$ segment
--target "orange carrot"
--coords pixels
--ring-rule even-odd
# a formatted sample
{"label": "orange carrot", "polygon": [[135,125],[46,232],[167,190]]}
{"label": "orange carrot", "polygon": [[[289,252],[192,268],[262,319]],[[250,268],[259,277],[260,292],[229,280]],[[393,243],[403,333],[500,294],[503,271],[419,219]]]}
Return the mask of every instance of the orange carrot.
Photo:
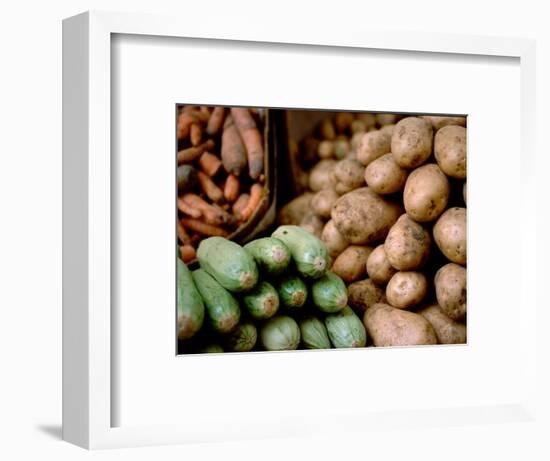
{"label": "orange carrot", "polygon": [[201,210],[195,208],[181,198],[178,197],[177,202],[177,206],[180,211],[185,214],[191,217],[196,218],[200,218],[202,214]]}
{"label": "orange carrot", "polygon": [[249,174],[252,179],[257,179],[263,171],[264,167],[264,156],[262,142],[262,138],[254,120],[249,110],[245,108],[232,108],[231,111],[235,124],[246,147],[249,170]]}
{"label": "orange carrot", "polygon": [[263,189],[261,185],[256,183],[251,186],[250,193],[250,198],[245,208],[241,212],[241,219],[245,221],[249,219],[258,206],[261,200],[263,193]]}
{"label": "orange carrot", "polygon": [[178,124],[177,128],[178,136],[178,140],[185,139],[189,136],[191,124],[200,120],[193,114],[194,108],[193,106],[184,106],[178,116]]}
{"label": "orange carrot", "polygon": [[219,202],[223,201],[223,191],[213,182],[211,178],[202,171],[198,171],[198,180],[202,190],[208,198],[214,202]]}
{"label": "orange carrot", "polygon": [[185,244],[185,245],[180,246],[180,253],[182,260],[186,263],[190,262],[191,261],[196,258],[196,252],[193,246],[189,244]]}
{"label": "orange carrot", "polygon": [[189,235],[187,233],[179,220],[177,220],[177,236],[179,240],[183,243],[187,243],[190,239]]}
{"label": "orange carrot", "polygon": [[199,163],[202,169],[208,176],[212,177],[216,175],[221,167],[222,163],[219,158],[215,155],[208,152],[204,152],[199,159]]}
{"label": "orange carrot", "polygon": [[182,218],[181,222],[184,228],[192,230],[200,234],[210,236],[226,236],[227,232],[220,227],[205,223],[199,220],[190,218]]}
{"label": "orange carrot", "polygon": [[224,187],[224,195],[225,199],[229,202],[234,202],[237,198],[239,194],[240,190],[240,184],[239,180],[235,175],[229,174],[226,180]]}
{"label": "orange carrot", "polygon": [[234,203],[232,209],[234,215],[241,219],[242,212],[247,206],[250,199],[250,195],[246,193],[242,193],[237,199]]}
{"label": "orange carrot", "polygon": [[221,157],[224,168],[229,173],[239,176],[246,167],[247,160],[244,146],[241,138],[231,116],[230,115],[225,118],[224,128],[222,136]]}
{"label": "orange carrot", "polygon": [[220,106],[214,108],[213,112],[212,112],[208,121],[206,131],[209,136],[215,136],[220,130],[224,122],[225,114],[225,108]]}
{"label": "orange carrot", "polygon": [[234,217],[217,205],[208,203],[196,194],[189,193],[182,196],[181,200],[192,208],[200,211],[203,217],[203,219],[206,223],[215,225],[234,224]]}
{"label": "orange carrot", "polygon": [[202,155],[206,150],[211,150],[214,148],[215,144],[213,140],[210,139],[205,142],[199,145],[180,150],[177,154],[177,161],[178,165],[184,163],[192,163],[196,159]]}
{"label": "orange carrot", "polygon": [[202,130],[201,126],[197,123],[192,123],[190,127],[190,139],[191,143],[193,146],[197,146],[201,143],[202,137]]}

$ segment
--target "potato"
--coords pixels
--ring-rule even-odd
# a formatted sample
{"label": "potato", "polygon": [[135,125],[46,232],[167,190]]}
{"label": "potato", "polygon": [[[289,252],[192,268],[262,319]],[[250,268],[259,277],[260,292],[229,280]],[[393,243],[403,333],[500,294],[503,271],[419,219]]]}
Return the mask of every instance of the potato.
{"label": "potato", "polygon": [[376,118],[375,114],[369,113],[357,113],[356,116],[357,120],[361,120],[365,125],[368,131],[369,128],[374,128],[376,125]]}
{"label": "potato", "polygon": [[395,308],[383,303],[377,303],[368,308],[363,317],[363,322],[368,334],[376,347],[398,346],[427,345],[437,344],[437,337],[433,327],[425,318],[418,314],[400,309]]}
{"label": "potato", "polygon": [[324,222],[321,218],[311,211],[304,216],[299,225],[302,228],[306,230],[320,239],[321,237],[324,226]]}
{"label": "potato", "polygon": [[366,186],[355,190],[344,195],[337,200],[332,209],[331,216],[336,226],[341,233],[350,243],[357,244],[369,244],[385,238],[389,230],[396,222],[401,212],[401,207],[396,203],[386,200],[379,196]]}
{"label": "potato", "polygon": [[345,159],[338,162],[337,163],[334,170],[334,175],[337,181],[347,186],[353,190],[364,185],[364,180],[365,168],[358,160]]}
{"label": "potato", "polygon": [[352,151],[357,151],[361,143],[363,136],[366,132],[356,132],[358,133],[354,133],[351,139],[351,145]]}
{"label": "potato", "polygon": [[384,284],[388,282],[397,271],[389,262],[386,256],[384,248],[384,244],[381,244],[372,251],[367,260],[366,265],[366,270],[369,277],[375,284]]}
{"label": "potato", "polygon": [[449,263],[440,268],[437,272],[434,279],[436,296],[438,303],[445,314],[453,320],[461,320],[465,318],[467,311],[467,274],[465,268],[455,263]]}
{"label": "potato", "polygon": [[334,155],[334,142],[329,140],[324,140],[319,143],[318,147],[318,151],[317,151],[319,158],[324,159],[328,159],[333,157]]}
{"label": "potato", "polygon": [[329,255],[333,258],[337,257],[341,252],[345,250],[349,244],[349,243],[342,235],[335,225],[333,220],[329,220],[325,225],[321,235],[321,239],[324,243],[327,248]]}
{"label": "potato", "polygon": [[448,202],[450,191],[450,183],[437,164],[431,163],[422,166],[412,171],[408,177],[405,184],[403,196],[405,210],[412,219],[418,222],[429,222],[435,220],[444,210]]}
{"label": "potato", "polygon": [[332,266],[331,270],[343,279],[348,284],[364,278],[366,274],[366,262],[373,249],[372,247],[364,246],[350,245],[337,257]]}
{"label": "potato", "polygon": [[380,131],[388,134],[391,136],[392,136],[396,125],[394,124],[387,124],[389,125],[385,125],[380,128]]}
{"label": "potato", "polygon": [[454,207],[447,210],[440,216],[433,228],[433,234],[435,242],[443,254],[452,262],[460,264],[466,264],[467,258],[467,217],[466,208]]}
{"label": "potato", "polygon": [[322,218],[330,218],[331,211],[332,207],[336,201],[340,196],[332,189],[323,189],[314,195],[311,200],[311,208],[315,214]]}
{"label": "potato", "polygon": [[407,214],[403,214],[391,228],[384,243],[384,249],[389,262],[395,268],[399,270],[415,270],[424,265],[429,256],[431,240],[429,234],[421,225],[410,219]]}
{"label": "potato", "polygon": [[311,201],[313,194],[309,192],[301,195],[292,200],[282,207],[278,215],[278,223],[281,225],[298,225],[306,214],[311,210]]}
{"label": "potato", "polygon": [[433,304],[418,311],[417,313],[423,316],[433,327],[439,343],[442,344],[465,344],[467,341],[467,333],[466,326],[463,324],[455,321],[446,315],[438,304]]}
{"label": "potato", "polygon": [[357,150],[357,160],[366,166],[373,161],[385,154],[390,152],[392,136],[388,133],[380,130],[366,132],[362,137],[361,142]]}
{"label": "potato", "polygon": [[338,195],[343,195],[348,193],[354,190],[354,188],[342,182],[337,182],[335,186],[334,187],[335,190]]}
{"label": "potato", "polygon": [[383,126],[387,125],[394,124],[398,121],[399,117],[397,114],[381,113],[377,114],[376,115],[376,120],[378,124],[378,125]]}
{"label": "potato", "polygon": [[391,151],[396,161],[401,167],[408,168],[415,168],[421,165],[428,159],[432,152],[433,138],[433,130],[431,125],[423,119],[416,117],[408,117],[399,121],[396,125],[391,138]]}
{"label": "potato", "polygon": [[354,310],[362,315],[368,308],[377,303],[386,302],[384,290],[376,285],[369,279],[364,280],[351,283],[348,287],[348,303]]}
{"label": "potato", "polygon": [[351,145],[348,139],[337,139],[334,143],[334,156],[338,159],[342,159],[346,157],[351,151]]}
{"label": "potato", "polygon": [[319,128],[321,137],[326,140],[334,140],[336,137],[336,133],[334,125],[331,119],[327,118],[327,119],[323,120],[320,125]]}
{"label": "potato", "polygon": [[360,120],[354,120],[351,125],[350,127],[352,134],[363,133],[367,131],[367,127],[364,121]]}
{"label": "potato", "polygon": [[366,168],[364,177],[366,182],[369,187],[379,194],[391,194],[402,190],[407,179],[408,172],[397,164],[392,154],[388,153],[371,162]]}
{"label": "potato", "polygon": [[434,154],[438,164],[446,175],[459,179],[465,179],[467,174],[466,157],[466,128],[454,125],[448,125],[437,131],[434,141]]}
{"label": "potato", "polygon": [[309,182],[309,187],[313,192],[317,192],[323,189],[327,189],[335,187],[335,182],[332,174],[337,162],[333,159],[325,159],[318,162],[312,169],[310,173]]}
{"label": "potato", "polygon": [[428,287],[427,281],[425,276],[422,272],[406,271],[400,271],[393,275],[386,287],[386,299],[391,306],[402,309],[408,308],[416,305],[422,301],[426,295]]}
{"label": "potato", "polygon": [[466,118],[464,117],[435,116],[421,116],[421,118],[427,121],[432,124],[434,130],[436,131],[448,125],[456,125],[466,127]]}
{"label": "potato", "polygon": [[338,112],[334,118],[334,124],[338,133],[342,133],[348,129],[354,121],[355,117],[353,113],[349,112]]}

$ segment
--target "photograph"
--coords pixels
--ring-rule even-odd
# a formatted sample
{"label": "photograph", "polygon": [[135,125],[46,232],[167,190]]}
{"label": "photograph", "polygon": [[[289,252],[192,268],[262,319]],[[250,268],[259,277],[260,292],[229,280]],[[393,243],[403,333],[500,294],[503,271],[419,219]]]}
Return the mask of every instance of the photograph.
{"label": "photograph", "polygon": [[175,114],[177,283],[176,330],[177,354],[185,354],[467,344],[467,116],[459,114],[398,114],[365,110],[361,112],[244,107],[203,106],[178,103]]}

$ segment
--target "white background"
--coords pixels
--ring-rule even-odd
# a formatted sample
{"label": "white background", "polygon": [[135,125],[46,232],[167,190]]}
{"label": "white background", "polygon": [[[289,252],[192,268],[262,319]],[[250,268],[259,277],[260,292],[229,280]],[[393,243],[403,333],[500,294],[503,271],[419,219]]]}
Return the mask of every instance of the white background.
{"label": "white background", "polygon": [[[21,1],[3,10],[0,19],[2,69],[0,73],[0,154],[0,193],[2,208],[2,224],[0,237],[0,305],[3,313],[0,346],[2,350],[0,396],[0,454],[7,459],[27,459],[31,457],[70,459],[97,457],[103,459],[216,459],[276,459],[309,456],[319,459],[343,459],[347,456],[383,459],[398,459],[414,452],[426,459],[437,459],[443,452],[448,460],[488,457],[504,459],[545,459],[541,449],[549,447],[528,423],[459,427],[451,431],[437,428],[405,432],[382,431],[336,438],[327,437],[179,447],[168,447],[88,453],[59,441],[61,407],[61,23],[61,18],[89,9],[127,10],[179,14],[191,20],[208,21],[208,15],[213,13],[234,21],[265,21],[285,28],[298,27],[363,27],[520,36],[538,38],[538,82],[550,82],[550,35],[546,32],[548,15],[535,2],[527,1],[509,7],[501,2],[461,2],[460,7],[449,5],[448,9],[440,2],[413,2],[399,1],[377,2],[365,7],[344,2],[315,2],[315,10],[290,1],[291,10],[284,10],[285,2],[275,2],[259,11],[259,2],[250,2],[247,7],[238,8],[239,2],[208,2],[203,11],[198,10],[200,2],[164,1],[67,1],[55,2]],[[548,85],[538,85],[539,132],[550,126]],[[542,313],[538,320],[541,327],[548,324],[548,313]],[[547,255],[548,245],[540,238],[539,250]],[[538,148],[549,150],[541,135]],[[548,349],[548,340],[541,337],[540,344]],[[548,371],[540,369],[548,386]],[[514,281],[512,266],[510,282]],[[543,232],[549,234],[546,223]]]}

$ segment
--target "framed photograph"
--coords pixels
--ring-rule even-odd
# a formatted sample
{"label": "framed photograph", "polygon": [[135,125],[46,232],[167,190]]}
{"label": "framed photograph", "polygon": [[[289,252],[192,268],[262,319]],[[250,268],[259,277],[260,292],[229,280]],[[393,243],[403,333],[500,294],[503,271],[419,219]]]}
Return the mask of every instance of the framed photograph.
{"label": "framed photograph", "polygon": [[532,192],[537,163],[534,148],[534,43],[529,40],[380,31],[288,32],[272,26],[262,31],[188,23],[172,18],[128,14],[87,12],[63,22],[63,439],[89,449],[372,430],[376,422],[403,429],[434,425],[434,414],[443,426],[538,420],[535,377],[537,295],[529,282],[536,279],[536,204]]}

